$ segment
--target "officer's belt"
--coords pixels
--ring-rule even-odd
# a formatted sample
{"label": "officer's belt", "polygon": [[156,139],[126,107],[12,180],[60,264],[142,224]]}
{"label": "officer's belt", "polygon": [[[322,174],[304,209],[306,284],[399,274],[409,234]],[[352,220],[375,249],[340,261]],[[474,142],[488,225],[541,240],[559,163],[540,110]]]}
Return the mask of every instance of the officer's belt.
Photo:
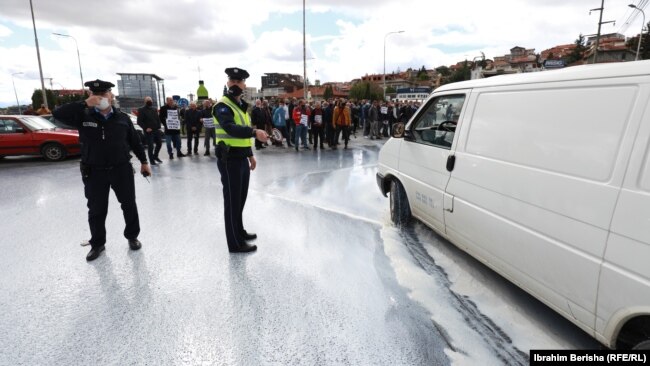
{"label": "officer's belt", "polygon": [[125,162],[125,163],[114,165],[97,165],[85,164],[88,166],[93,170],[111,170],[115,168],[121,167],[127,164],[130,164],[130,162]]}

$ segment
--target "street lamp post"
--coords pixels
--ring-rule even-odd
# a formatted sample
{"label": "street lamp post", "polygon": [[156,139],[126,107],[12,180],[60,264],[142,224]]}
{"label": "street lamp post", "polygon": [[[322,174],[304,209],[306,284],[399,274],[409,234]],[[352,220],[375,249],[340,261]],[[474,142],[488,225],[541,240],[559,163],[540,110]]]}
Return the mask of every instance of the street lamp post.
{"label": "street lamp post", "polygon": [[629,4],[628,6],[641,12],[643,18],[641,30],[639,36],[637,51],[635,59],[635,61],[638,60],[639,55],[640,51],[640,48],[642,40],[642,35],[643,29],[645,25],[645,15],[644,11],[633,4]]}
{"label": "street lamp post", "polygon": [[37,58],[39,67],[40,78],[41,84],[42,89],[41,89],[44,107],[49,108],[46,93],[43,76],[41,60],[40,55],[40,51],[37,34],[36,30],[34,13],[33,8],[32,0],[30,0],[30,7],[34,33],[35,42],[37,54]]}
{"label": "street lamp post", "polygon": [[65,34],[57,33],[52,33],[55,35],[63,37],[68,37],[73,39],[75,43],[78,59],[79,70],[80,74],[81,84],[81,89],[83,95],[84,88],[84,84],[83,80],[82,69],[80,59],[80,55],[77,41],[73,36]]}
{"label": "street lamp post", "polygon": [[12,78],[12,83],[14,90],[15,95],[18,108],[19,114],[23,114],[22,113],[19,100],[17,94],[15,85],[14,80],[14,75],[23,74],[23,72],[17,72],[11,74]]}
{"label": "street lamp post", "polygon": [[396,34],[405,32],[402,30],[398,31],[396,31],[390,32],[385,34],[384,38],[383,51],[383,98],[385,102],[386,96],[386,84],[385,77],[386,69],[385,71],[386,57],[386,41],[387,37],[391,34]]}
{"label": "street lamp post", "polygon": [[305,17],[305,0],[303,0],[303,82],[304,100],[307,101],[308,91],[307,79],[306,64],[306,48]]}

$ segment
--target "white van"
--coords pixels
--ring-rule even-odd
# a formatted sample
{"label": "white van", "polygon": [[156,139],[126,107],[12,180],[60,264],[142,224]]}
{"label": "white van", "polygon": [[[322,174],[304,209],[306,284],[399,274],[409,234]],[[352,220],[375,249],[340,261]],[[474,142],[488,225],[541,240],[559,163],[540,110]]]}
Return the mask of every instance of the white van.
{"label": "white van", "polygon": [[391,218],[400,224],[414,216],[453,243],[545,303],[610,348],[650,349],[650,60],[571,67],[560,70],[495,77],[449,84],[436,89],[406,126],[397,124],[392,137],[380,150],[377,178],[378,185],[384,195],[390,193]]}

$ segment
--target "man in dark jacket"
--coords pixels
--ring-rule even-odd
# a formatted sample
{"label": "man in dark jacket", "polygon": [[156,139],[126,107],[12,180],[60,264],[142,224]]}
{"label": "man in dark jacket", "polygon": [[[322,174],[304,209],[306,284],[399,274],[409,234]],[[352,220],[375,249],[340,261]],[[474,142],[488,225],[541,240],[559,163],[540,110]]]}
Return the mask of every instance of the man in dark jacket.
{"label": "man in dark jacket", "polygon": [[173,159],[172,143],[177,152],[178,158],[186,156],[181,151],[181,145],[180,130],[181,124],[179,110],[171,97],[166,97],[166,104],[160,108],[159,117],[161,122],[165,128],[165,136],[167,149],[170,160]]}
{"label": "man in dark jacket", "polygon": [[[192,155],[192,146],[195,155],[198,155],[198,147],[199,135],[201,131],[202,127],[202,112],[197,109],[197,104],[194,102],[192,102],[189,109],[185,111],[185,119],[187,135],[187,155]],[[194,139],[194,147],[191,145]]]}
{"label": "man in dark jacket", "polygon": [[105,221],[107,216],[110,191],[111,187],[121,205],[126,226],[123,232],[132,250],[141,249],[141,242],[137,239],[140,232],[139,219],[135,196],[134,170],[130,162],[130,149],[134,152],[141,164],[140,172],[145,176],[151,175],[151,169],[148,164],[144,149],[129,116],[112,106],[113,98],[111,91],[115,84],[99,80],[85,82],[92,94],[84,101],[65,104],[53,112],[54,117],[77,127],[82,148],[82,154],[80,167],[88,211],[88,219],[91,235],[89,242],[91,249],[86,258],[87,262],[94,260],[105,250],[106,234]]}
{"label": "man in dark jacket", "polygon": [[[157,163],[162,163],[158,156],[162,146],[161,125],[157,110],[153,106],[153,102],[151,97],[147,97],[144,99],[145,105],[138,109],[137,124],[143,129],[148,149],[148,156],[151,165],[157,165]],[[155,144],[155,150],[154,147],[154,142]]]}

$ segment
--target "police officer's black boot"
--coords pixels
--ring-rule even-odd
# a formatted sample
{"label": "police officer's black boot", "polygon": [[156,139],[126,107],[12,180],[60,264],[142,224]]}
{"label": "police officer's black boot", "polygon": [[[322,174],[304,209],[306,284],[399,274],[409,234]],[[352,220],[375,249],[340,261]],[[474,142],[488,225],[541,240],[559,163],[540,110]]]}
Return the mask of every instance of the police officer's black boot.
{"label": "police officer's black boot", "polygon": [[137,239],[129,239],[128,241],[130,249],[136,251],[134,250],[139,250],[142,246],[141,242]]}
{"label": "police officer's black boot", "polygon": [[237,248],[229,248],[229,252],[234,253],[241,253],[252,252],[257,250],[257,246],[255,245],[251,245],[246,243],[242,243],[244,244],[240,244]]}
{"label": "police officer's black boot", "polygon": [[94,260],[98,258],[103,251],[105,250],[105,246],[103,245],[95,247],[94,248],[93,246],[87,255],[86,260],[89,262]]}
{"label": "police officer's black boot", "polygon": [[257,234],[253,233],[249,233],[244,230],[244,232],[242,234],[243,238],[248,241],[249,240],[253,240],[257,238]]}

